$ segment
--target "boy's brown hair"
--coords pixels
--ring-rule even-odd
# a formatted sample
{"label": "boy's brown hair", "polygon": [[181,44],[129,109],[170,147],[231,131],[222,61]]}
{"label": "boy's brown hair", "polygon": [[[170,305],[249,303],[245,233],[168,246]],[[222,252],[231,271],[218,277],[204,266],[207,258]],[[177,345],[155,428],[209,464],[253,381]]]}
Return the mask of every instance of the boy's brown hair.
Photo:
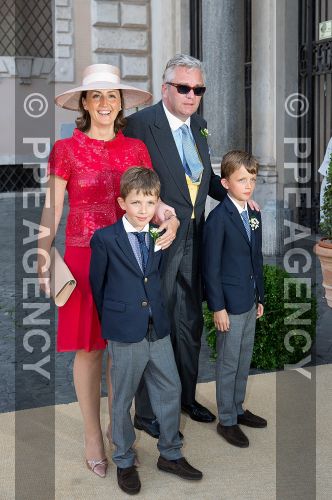
{"label": "boy's brown hair", "polygon": [[141,192],[145,195],[156,195],[159,199],[160,193],[160,181],[158,175],[151,169],[143,167],[130,167],[122,176],[120,182],[120,195],[124,200],[133,189],[137,192]]}
{"label": "boy's brown hair", "polygon": [[249,153],[243,151],[237,150],[232,150],[225,154],[222,160],[221,165],[221,178],[228,178],[237,170],[243,165],[250,174],[257,174],[258,172],[259,164],[256,158]]}

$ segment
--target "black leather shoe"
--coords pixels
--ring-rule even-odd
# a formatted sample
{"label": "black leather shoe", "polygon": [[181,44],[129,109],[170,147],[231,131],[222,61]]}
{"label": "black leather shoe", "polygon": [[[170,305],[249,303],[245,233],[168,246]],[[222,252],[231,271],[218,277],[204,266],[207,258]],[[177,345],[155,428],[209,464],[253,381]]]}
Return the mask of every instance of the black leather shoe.
{"label": "black leather shoe", "polygon": [[[148,419],[135,415],[134,418],[134,427],[139,430],[141,430],[145,432],[154,438],[158,439],[160,434],[160,430],[159,425],[157,419]],[[183,434],[179,430],[179,436],[182,441],[184,438]]]}
{"label": "black leather shoe", "polygon": [[238,416],[237,420],[238,424],[243,425],[250,427],[257,428],[263,428],[267,426],[267,421],[263,418],[252,413],[248,410],[244,410],[246,411],[242,414]]}
{"label": "black leather shoe", "polygon": [[241,430],[238,425],[225,426],[218,422],[217,428],[217,432],[230,444],[238,447],[245,448],[249,446],[249,441],[246,435]]}
{"label": "black leather shoe", "polygon": [[202,472],[196,469],[190,465],[184,457],[176,460],[168,460],[160,456],[157,463],[157,466],[160,470],[174,474],[184,479],[191,480],[200,480],[203,476]]}
{"label": "black leather shoe", "polygon": [[138,473],[135,466],[133,466],[126,468],[117,468],[117,476],[118,484],[121,489],[128,494],[133,495],[139,493],[141,488],[141,484]]}
{"label": "black leather shoe", "polygon": [[196,401],[194,401],[194,403],[187,405],[182,405],[182,411],[187,414],[189,415],[192,420],[205,423],[209,423],[213,422],[216,418],[208,409],[201,405]]}
{"label": "black leather shoe", "polygon": [[134,417],[134,427],[139,430],[146,432],[149,435],[154,438],[159,438],[160,433],[159,424],[157,420],[158,419],[149,419],[141,417],[140,417],[136,415]]}

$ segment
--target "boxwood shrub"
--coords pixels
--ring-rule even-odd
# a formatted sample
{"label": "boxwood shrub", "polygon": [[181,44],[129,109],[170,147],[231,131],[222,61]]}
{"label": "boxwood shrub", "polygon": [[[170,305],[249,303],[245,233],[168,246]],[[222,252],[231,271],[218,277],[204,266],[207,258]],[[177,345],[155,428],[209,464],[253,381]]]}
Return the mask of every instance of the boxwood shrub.
{"label": "boxwood shrub", "polygon": [[[283,369],[286,364],[294,364],[305,358],[310,352],[304,350],[308,340],[301,335],[290,336],[289,343],[293,350],[285,347],[285,339],[290,332],[296,330],[303,330],[314,340],[317,315],[317,306],[316,299],[313,294],[310,298],[306,298],[307,289],[301,286],[301,293],[296,291],[296,282],[291,282],[288,288],[288,299],[284,298],[284,280],[291,277],[287,272],[276,266],[264,265],[265,304],[263,317],[257,321],[254,349],[251,366],[258,369],[267,370]],[[207,342],[211,349],[211,357],[216,360],[216,332],[213,320],[213,313],[209,311],[204,302],[203,311]],[[295,306],[295,304],[303,304],[307,303],[307,308],[294,320],[290,317],[302,306]],[[295,323],[299,321],[307,320],[307,324]],[[287,307],[287,304],[294,304],[295,307]]]}

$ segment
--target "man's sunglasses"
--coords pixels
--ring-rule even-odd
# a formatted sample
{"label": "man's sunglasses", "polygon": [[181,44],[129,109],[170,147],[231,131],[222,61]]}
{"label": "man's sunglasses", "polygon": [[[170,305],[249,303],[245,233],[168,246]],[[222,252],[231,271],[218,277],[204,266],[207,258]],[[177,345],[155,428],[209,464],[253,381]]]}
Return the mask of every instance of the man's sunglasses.
{"label": "man's sunglasses", "polygon": [[193,91],[195,96],[202,96],[205,92],[207,87],[203,86],[193,87],[186,85],[169,82],[166,82],[166,84],[170,85],[176,88],[178,93],[183,95],[188,94],[192,89]]}

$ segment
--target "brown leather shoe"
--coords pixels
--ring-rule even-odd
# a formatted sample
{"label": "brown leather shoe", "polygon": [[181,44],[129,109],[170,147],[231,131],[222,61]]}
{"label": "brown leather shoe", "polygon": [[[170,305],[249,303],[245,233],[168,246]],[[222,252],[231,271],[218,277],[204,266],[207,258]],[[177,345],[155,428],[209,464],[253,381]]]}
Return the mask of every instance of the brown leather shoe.
{"label": "brown leather shoe", "polygon": [[121,489],[128,494],[133,495],[139,493],[141,488],[141,484],[138,473],[135,466],[133,466],[126,468],[117,468],[117,476],[118,484]]}
{"label": "brown leather shoe", "polygon": [[217,428],[217,432],[230,444],[238,447],[245,448],[249,446],[249,441],[246,435],[241,430],[238,425],[225,426],[218,422]]}
{"label": "brown leather shoe", "polygon": [[242,414],[238,416],[237,420],[238,424],[243,425],[250,427],[257,428],[263,428],[267,426],[267,421],[263,418],[252,413],[248,410],[244,410],[246,411]]}
{"label": "brown leather shoe", "polygon": [[203,476],[202,472],[196,469],[190,465],[184,457],[176,460],[168,460],[160,456],[157,463],[157,466],[160,470],[174,474],[184,479],[191,480],[200,480]]}

